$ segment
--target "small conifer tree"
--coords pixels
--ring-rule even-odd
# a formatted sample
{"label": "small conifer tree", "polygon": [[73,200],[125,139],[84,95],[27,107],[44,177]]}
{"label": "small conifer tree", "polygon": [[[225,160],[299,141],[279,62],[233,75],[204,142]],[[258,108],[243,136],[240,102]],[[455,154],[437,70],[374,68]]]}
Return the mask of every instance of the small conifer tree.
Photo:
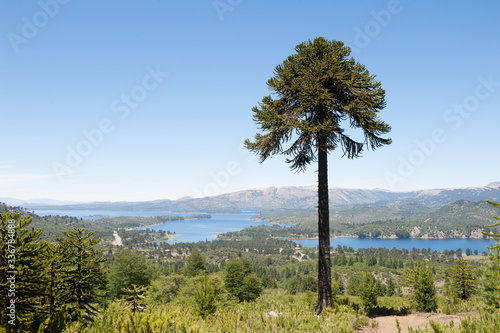
{"label": "small conifer tree", "polygon": [[146,290],[145,286],[140,287],[136,286],[138,285],[132,284],[130,289],[127,289],[123,288],[123,292],[127,295],[129,295],[126,299],[127,302],[130,308],[134,314],[138,311],[140,304],[141,306],[140,301],[145,298],[144,294],[143,294]]}
{"label": "small conifer tree", "polygon": [[431,312],[437,310],[437,292],[434,283],[434,279],[432,271],[424,260],[417,266],[408,266],[403,273],[402,280],[404,286],[410,289],[410,298],[417,311],[422,312]]}
{"label": "small conifer tree", "polygon": [[197,249],[193,249],[191,253],[186,260],[186,264],[183,270],[184,275],[189,276],[195,276],[209,273],[208,272],[206,260]]}
{"label": "small conifer tree", "polygon": [[363,275],[361,280],[361,284],[359,286],[359,293],[363,306],[368,309],[377,306],[377,296],[378,292],[377,285],[376,281],[373,275],[367,270]]}
{"label": "small conifer tree", "polygon": [[205,317],[214,313],[217,309],[217,303],[219,299],[222,292],[220,277],[216,276],[215,277],[204,275],[196,278],[198,287],[194,292],[194,296],[195,308],[198,314]]}
{"label": "small conifer tree", "polygon": [[[489,249],[488,253],[489,261],[482,267],[481,291],[481,295],[486,304],[495,308],[500,308],[500,287],[499,283],[500,279],[500,234],[493,232],[483,232],[484,235],[491,237],[495,240],[495,245],[486,247]],[[495,207],[500,209],[500,203],[486,201],[490,204]],[[499,226],[500,222],[498,222],[493,224],[484,226],[490,228]],[[494,219],[500,220],[500,217],[493,216]]]}
{"label": "small conifer tree", "polygon": [[387,279],[386,291],[386,295],[388,296],[392,296],[396,294],[396,285],[392,277],[391,277]]}
{"label": "small conifer tree", "polygon": [[108,293],[112,298],[116,297],[118,298],[124,296],[123,288],[127,290],[132,288],[132,284],[139,286],[148,286],[151,282],[151,270],[143,255],[134,251],[127,249],[120,249],[115,255],[113,264],[110,268],[109,279],[109,286]]}
{"label": "small conifer tree", "polygon": [[[490,256],[494,256],[497,258],[495,259],[500,259],[500,233],[496,233],[492,232],[488,233],[483,231],[483,234],[489,237],[492,237],[495,241],[495,245],[491,247],[487,247],[490,251]],[[497,203],[487,200],[487,202],[496,208],[500,208],[500,203]],[[500,225],[500,222],[499,222],[489,225],[485,225],[485,227],[490,228],[496,227]],[[492,217],[500,221],[500,217],[494,216]]]}
{"label": "small conifer tree", "polygon": [[451,267],[449,273],[449,278],[452,285],[457,294],[458,298],[465,300],[470,298],[476,289],[476,275],[474,269],[470,263],[462,258],[459,258]]}

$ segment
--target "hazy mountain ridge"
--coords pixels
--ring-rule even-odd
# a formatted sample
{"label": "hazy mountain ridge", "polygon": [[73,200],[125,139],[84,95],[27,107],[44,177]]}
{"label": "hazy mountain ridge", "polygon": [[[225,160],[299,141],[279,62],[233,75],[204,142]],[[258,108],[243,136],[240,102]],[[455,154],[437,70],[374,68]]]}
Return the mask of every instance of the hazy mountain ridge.
{"label": "hazy mountain ridge", "polygon": [[[136,211],[204,212],[209,213],[259,213],[263,211],[286,210],[297,210],[314,209],[317,205],[317,193],[315,187],[271,187],[269,188],[241,191],[209,197],[197,198],[184,197],[180,200],[161,200],[138,202],[97,202],[82,204],[60,205],[45,205],[26,203],[21,206],[32,209],[67,210],[113,210]],[[421,190],[402,192],[392,192],[387,190],[377,189],[370,190],[364,189],[354,189],[332,188],[329,191],[331,206],[355,205],[393,202],[407,204],[420,204],[436,209],[458,200],[479,201],[491,200],[500,202],[500,190],[491,184],[487,186],[466,188]]]}
{"label": "hazy mountain ridge", "polygon": [[[341,237],[384,238],[486,238],[481,232],[486,230],[484,226],[494,222],[493,216],[499,216],[498,209],[486,202],[476,201],[459,200],[435,210],[419,204],[372,204],[341,206],[335,207],[330,211],[330,231],[332,236]],[[293,224],[294,228],[273,229],[273,235],[278,237],[293,238],[304,238],[317,237],[317,213],[314,209],[306,211],[287,211],[264,213],[260,218],[278,224]],[[499,227],[488,230],[490,232],[499,232]]]}
{"label": "hazy mountain ridge", "polygon": [[500,186],[500,181],[496,181],[498,182],[493,182],[487,185],[489,187],[499,188]]}
{"label": "hazy mountain ridge", "polygon": [[421,204],[431,207],[438,208],[450,203],[460,200],[477,201],[484,201],[488,200],[497,201],[500,199],[500,190],[496,187],[486,186],[484,187],[475,187],[465,188],[447,189],[427,190],[423,190],[414,197],[407,200],[407,202]]}
{"label": "hazy mountain ridge", "polygon": [[0,202],[2,202],[12,206],[25,206],[31,204],[36,205],[34,204],[45,205],[65,205],[82,204],[85,202],[81,202],[66,200],[56,200],[48,198],[40,198],[36,199],[26,200],[17,199],[9,197],[2,197],[1,199],[0,197]]}

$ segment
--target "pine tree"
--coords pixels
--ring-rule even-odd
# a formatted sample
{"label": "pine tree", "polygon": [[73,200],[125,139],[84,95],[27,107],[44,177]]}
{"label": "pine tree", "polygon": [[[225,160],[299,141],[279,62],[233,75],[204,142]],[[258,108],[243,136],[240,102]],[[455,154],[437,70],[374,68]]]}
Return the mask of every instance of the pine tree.
{"label": "pine tree", "polygon": [[203,317],[210,315],[216,312],[217,306],[217,302],[219,299],[222,292],[220,277],[217,276],[213,277],[206,275],[197,278],[197,284],[198,288],[194,292],[195,310],[196,308],[197,313]]}
{"label": "pine tree", "polygon": [[338,296],[343,294],[345,289],[342,279],[340,275],[337,271],[334,271],[332,277],[332,296],[334,299]]}
{"label": "pine tree", "polygon": [[40,303],[42,298],[42,262],[43,258],[41,254],[45,245],[40,239],[42,229],[33,230],[35,229],[28,230],[29,225],[32,221],[32,218],[28,216],[21,217],[19,213],[14,214],[10,213],[0,214],[0,313],[2,317],[0,320],[2,327],[5,323],[4,320],[8,319],[5,312],[12,299],[15,299],[15,322],[17,327],[31,320],[31,314],[38,312]]}
{"label": "pine tree", "polygon": [[459,258],[451,267],[449,273],[449,278],[451,283],[459,298],[464,300],[470,298],[476,289],[476,275],[474,269],[470,263],[462,258]]}
{"label": "pine tree", "polygon": [[[492,232],[488,233],[483,231],[482,233],[488,237],[492,237],[495,241],[495,245],[492,247],[486,247],[489,249],[490,255],[496,257],[496,259],[500,259],[500,234]],[[487,200],[487,202],[496,208],[500,208],[500,203],[497,203]],[[490,228],[496,227],[500,225],[500,222],[499,222],[489,225],[485,225],[485,227]],[[492,217],[495,219],[500,220],[500,217],[494,216]]]}
{"label": "pine tree", "polygon": [[[292,170],[303,171],[312,162],[318,162],[318,234],[319,238],[318,269],[318,300],[315,314],[320,314],[324,308],[332,306],[331,287],[329,208],[328,189],[328,152],[341,146],[347,158],[357,158],[366,147],[373,149],[392,143],[389,139],[382,138],[382,135],[390,131],[390,126],[381,121],[377,113],[385,107],[385,92],[381,86],[363,65],[356,62],[350,55],[351,49],[339,41],[330,41],[320,37],[296,46],[296,52],[275,68],[275,75],[267,81],[268,88],[274,92],[276,99],[269,96],[264,97],[259,106],[253,108],[253,118],[263,132],[255,135],[255,142],[245,141],[245,147],[259,155],[262,161],[276,154],[291,156],[286,160],[291,166]],[[361,128],[365,140],[359,142],[351,138],[343,129],[344,121],[348,121],[351,128]],[[296,140],[289,145],[285,146],[292,139]]]}
{"label": "pine tree", "polygon": [[139,253],[126,249],[120,249],[115,255],[113,264],[110,268],[109,279],[109,288],[108,292],[111,297],[121,297],[124,295],[122,289],[131,289],[133,284],[140,286],[148,286],[151,282],[151,270],[143,255]]}
{"label": "pine tree", "polygon": [[359,287],[359,295],[361,299],[363,306],[368,309],[377,306],[377,298],[378,292],[377,283],[374,277],[371,273],[367,271],[363,275]]}
{"label": "pine tree", "polygon": [[132,284],[130,289],[123,288],[122,291],[125,295],[130,295],[124,299],[126,300],[126,301],[134,314],[138,311],[140,304],[141,306],[140,301],[145,298],[144,294],[142,294],[146,291],[146,287],[143,286],[141,287],[136,286],[138,285]]}
{"label": "pine tree", "polygon": [[391,277],[387,279],[386,294],[387,296],[391,296],[395,295],[396,291],[395,292],[396,286],[396,285],[392,277]]}
{"label": "pine tree", "polygon": [[[482,268],[481,289],[481,295],[486,304],[495,308],[500,308],[500,283],[499,285],[500,277],[500,234],[492,232],[489,233],[483,232],[484,235],[491,237],[495,240],[495,246],[488,246],[488,262],[484,264]],[[500,203],[486,201],[490,204],[495,207],[500,209]],[[500,225],[500,221],[493,224],[484,226],[490,228],[495,227]],[[500,220],[498,216],[493,216],[494,219]]]}
{"label": "pine tree", "polygon": [[403,273],[402,278],[402,282],[404,286],[410,288],[410,299],[418,312],[429,312],[437,310],[437,294],[434,282],[432,271],[423,260],[419,265],[407,267]]}
{"label": "pine tree", "polygon": [[355,296],[359,295],[359,289],[360,281],[359,277],[355,275],[351,275],[348,281],[347,286],[347,293],[350,295]]}
{"label": "pine tree", "polygon": [[482,266],[481,287],[481,296],[484,301],[487,305],[497,309],[500,308],[500,283],[499,285],[500,277],[500,259],[491,259]]}
{"label": "pine tree", "polygon": [[100,238],[92,237],[93,233],[92,231],[85,233],[85,229],[81,228],[76,228],[70,232],[62,232],[66,237],[57,239],[62,249],[66,263],[63,273],[64,277],[64,291],[62,298],[67,308],[72,320],[82,321],[85,320],[92,320],[97,313],[96,304],[102,298],[106,283],[106,278],[101,266],[107,259],[101,255],[104,249],[98,250],[94,247],[100,242]]}
{"label": "pine tree", "polygon": [[49,318],[49,322],[55,319],[58,313],[64,305],[62,302],[62,296],[64,293],[64,277],[63,273],[68,264],[61,247],[59,244],[51,243],[47,243],[43,253],[44,258],[43,265],[43,276],[44,298],[42,307],[44,313],[48,314]]}
{"label": "pine tree", "polygon": [[184,275],[189,276],[195,276],[204,274],[208,273],[206,260],[197,249],[193,249],[191,253],[186,260],[186,264],[183,270]]}

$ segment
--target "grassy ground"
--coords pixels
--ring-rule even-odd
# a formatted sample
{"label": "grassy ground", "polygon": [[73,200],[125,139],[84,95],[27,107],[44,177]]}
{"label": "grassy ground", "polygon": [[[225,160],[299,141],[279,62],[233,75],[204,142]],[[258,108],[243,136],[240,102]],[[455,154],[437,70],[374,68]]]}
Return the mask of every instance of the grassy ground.
{"label": "grassy ground", "polygon": [[314,315],[314,308],[316,295],[312,293],[305,293],[298,295],[286,295],[274,292],[264,294],[254,302],[242,303],[231,302],[220,308],[215,313],[204,318],[198,315],[190,303],[180,299],[169,303],[157,304],[152,304],[142,311],[133,314],[123,302],[113,302],[96,319],[93,324],[86,328],[75,324],[65,331],[69,333],[140,332],[256,332],[352,332],[364,326],[377,325],[364,314],[345,305],[338,305],[331,309],[326,309],[321,317]]}

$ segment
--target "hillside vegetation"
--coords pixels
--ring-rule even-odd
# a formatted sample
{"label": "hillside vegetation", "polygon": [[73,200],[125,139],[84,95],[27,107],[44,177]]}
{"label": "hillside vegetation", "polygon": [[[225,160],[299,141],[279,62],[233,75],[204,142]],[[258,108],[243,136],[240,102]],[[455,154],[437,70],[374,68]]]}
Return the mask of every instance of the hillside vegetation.
{"label": "hillside vegetation", "polygon": [[[428,238],[483,238],[481,231],[495,213],[495,208],[485,202],[473,202],[461,200],[435,210],[419,204],[379,204],[347,206],[332,208],[330,218],[330,229],[332,237],[337,236],[359,237]],[[317,213],[313,211],[294,211],[262,214],[261,218],[273,223],[294,225],[294,228],[271,229],[274,236],[294,238],[308,238],[317,236]]]}
{"label": "hillside vegetation", "polygon": [[[413,249],[355,249],[339,246],[331,251],[332,292],[334,296],[334,306],[324,310],[321,316],[314,315],[318,286],[317,249],[297,247],[294,242],[276,238],[274,234],[281,230],[299,230],[301,222],[307,227],[310,211],[297,216],[286,215],[281,222],[299,222],[298,227],[260,226],[224,234],[211,242],[169,244],[160,242],[146,230],[129,230],[123,228],[161,220],[165,217],[145,218],[118,218],[87,221],[69,217],[52,216],[43,218],[17,208],[0,205],[0,212],[21,214],[16,225],[16,290],[16,326],[19,331],[41,332],[243,332],[357,332],[361,329],[384,332],[372,316],[393,318],[423,311],[456,316],[462,320],[453,326],[430,321],[432,332],[493,332],[500,321],[500,290],[498,285],[500,258],[499,250],[491,250],[489,257],[452,250],[441,252]],[[379,219],[386,212],[392,220],[383,222],[429,219],[428,223],[446,223],[448,216],[463,217],[463,224],[475,217],[491,223],[492,219],[479,214],[491,211],[481,203],[460,201],[434,211],[420,205],[372,205],[345,207],[334,211],[336,218],[342,218],[351,228],[381,226],[370,220],[370,214]],[[0,230],[0,286],[7,286],[8,230],[6,222],[14,215],[2,215]],[[91,234],[92,227],[101,232],[119,232],[125,239],[124,246],[116,246]],[[7,332],[7,315],[8,293],[0,293],[0,332]],[[44,237],[45,228],[55,233],[52,237]],[[87,225],[89,229],[73,229],[78,225]],[[358,218],[348,224],[354,213]],[[41,228],[34,230],[35,221]]]}
{"label": "hillside vegetation", "polygon": [[[212,215],[206,214],[175,215],[153,216],[146,217],[136,216],[100,217],[92,220],[79,218],[68,216],[51,215],[41,216],[25,210],[19,207],[13,207],[0,203],[0,213],[15,213],[19,212],[23,216],[28,216],[32,218],[31,227],[45,230],[40,238],[50,241],[56,241],[56,238],[61,236],[61,232],[68,232],[76,228],[84,228],[93,231],[95,236],[100,238],[106,242],[112,242],[114,239],[114,231],[118,232],[127,239],[141,237],[148,241],[163,240],[165,232],[156,232],[152,230],[135,230],[135,228],[144,228],[148,226],[162,224],[168,221],[179,221],[193,219],[210,219]],[[170,231],[165,233],[171,234]]]}

